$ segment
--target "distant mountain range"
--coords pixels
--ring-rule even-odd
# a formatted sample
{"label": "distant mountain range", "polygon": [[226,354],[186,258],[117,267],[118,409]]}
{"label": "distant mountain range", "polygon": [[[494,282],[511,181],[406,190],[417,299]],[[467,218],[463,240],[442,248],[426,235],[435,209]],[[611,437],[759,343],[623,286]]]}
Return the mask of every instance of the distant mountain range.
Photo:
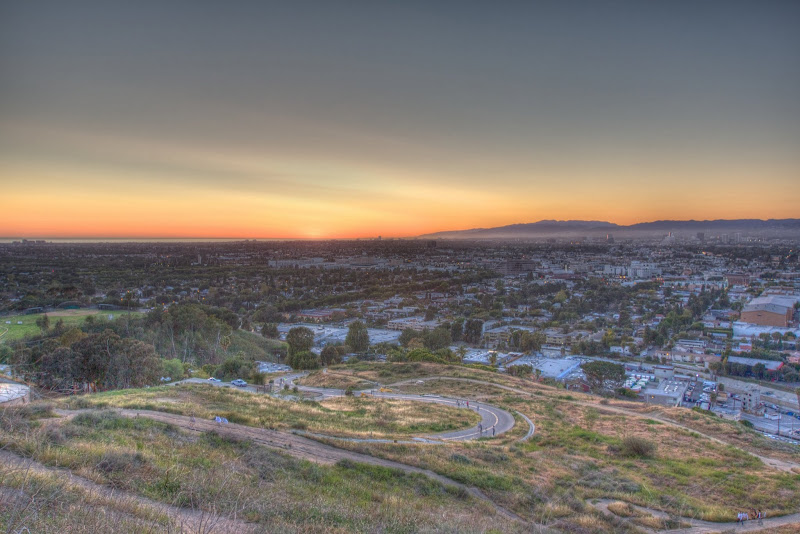
{"label": "distant mountain range", "polygon": [[706,220],[702,221],[688,220],[665,220],[639,223],[625,226],[603,221],[562,220],[543,220],[532,223],[515,224],[499,227],[437,232],[418,236],[422,238],[437,239],[514,239],[537,238],[552,236],[594,236],[608,233],[643,236],[669,232],[694,233],[701,232],[718,234],[736,232],[765,234],[771,233],[800,232],[800,219],[737,219],[733,220]]}

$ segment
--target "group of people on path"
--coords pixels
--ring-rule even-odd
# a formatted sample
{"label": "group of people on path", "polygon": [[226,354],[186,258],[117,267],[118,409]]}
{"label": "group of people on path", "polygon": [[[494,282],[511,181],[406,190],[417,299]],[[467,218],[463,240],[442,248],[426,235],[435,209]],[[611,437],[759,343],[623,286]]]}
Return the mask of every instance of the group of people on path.
{"label": "group of people on path", "polygon": [[750,511],[739,512],[737,516],[737,523],[742,525],[747,521],[753,519],[757,520],[759,525],[763,525],[763,520],[765,516],[763,512],[760,510],[753,509]]}
{"label": "group of people on path", "polygon": [[[457,407],[461,407],[464,402],[468,409],[470,406],[468,400],[463,401],[456,399],[457,403]],[[479,422],[478,428],[479,426],[479,431],[482,437],[484,431],[483,428],[483,424]],[[495,425],[490,428],[492,437],[496,436],[495,435]],[[480,405],[474,404],[476,411],[480,413]],[[488,428],[487,431],[488,434]]]}

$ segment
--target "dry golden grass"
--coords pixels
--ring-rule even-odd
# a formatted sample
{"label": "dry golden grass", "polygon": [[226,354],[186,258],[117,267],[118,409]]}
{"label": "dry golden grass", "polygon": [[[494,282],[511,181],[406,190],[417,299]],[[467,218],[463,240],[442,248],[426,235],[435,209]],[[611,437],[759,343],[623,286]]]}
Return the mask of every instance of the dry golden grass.
{"label": "dry golden grass", "polygon": [[607,506],[608,510],[618,516],[623,517],[630,517],[640,515],[636,509],[628,503],[620,501],[616,501],[608,504]]}
{"label": "dry golden grass", "polygon": [[[661,409],[614,401],[604,405],[595,397],[476,370],[430,364],[391,364],[360,364],[344,371],[357,380],[361,377],[380,377],[383,384],[399,377],[416,377],[401,389],[477,399],[528,415],[536,425],[535,437],[525,444],[514,441],[524,433],[523,424],[499,438],[441,446],[330,442],[336,446],[429,469],[480,489],[494,501],[524,517],[547,522],[556,519],[574,531],[615,532],[621,520],[587,512],[586,499],[612,499],[674,514],[714,521],[732,521],[741,502],[764,509],[770,517],[800,510],[800,493],[797,476],[768,469],[756,457],[650,417],[660,417]],[[201,406],[208,413],[223,409],[253,424],[260,424],[263,413],[277,410],[270,400],[251,401],[241,396],[227,397],[230,393],[198,394],[187,388],[155,388],[150,398],[134,392],[111,395],[92,397],[106,403],[135,402],[146,404],[164,400],[159,409],[172,411]],[[322,403],[293,403],[271,419],[276,428],[292,428],[295,423],[305,424],[307,429],[336,427],[338,414],[355,411],[357,399],[339,399]],[[623,438],[639,436],[658,445],[653,458],[629,458],[619,453]],[[465,371],[470,378],[489,379],[495,383],[524,388],[524,392],[507,391],[494,385],[431,379],[421,386],[414,383],[426,373],[451,376]],[[391,415],[405,428],[420,424],[413,406],[393,406]],[[381,419],[371,408],[362,405],[366,418],[373,427]],[[739,429],[727,425],[716,429],[721,440]],[[371,500],[392,501],[388,495],[372,495]],[[631,410],[633,415],[610,412],[612,408]]]}
{"label": "dry golden grass", "polygon": [[200,419],[212,419],[216,416],[225,417],[231,422],[257,427],[289,430],[294,429],[343,437],[368,438],[391,438],[424,435],[467,428],[478,424],[480,416],[473,411],[440,404],[424,403],[374,397],[349,397],[328,399],[321,402],[284,400],[266,395],[202,384],[193,384],[114,392],[63,400],[60,405],[71,408],[79,408],[87,406],[150,410],[196,417]]}
{"label": "dry golden grass", "polygon": [[356,389],[366,389],[374,387],[374,383],[366,381],[347,373],[331,372],[324,373],[321,371],[315,371],[297,381],[298,384],[305,386],[338,389],[345,389],[352,387]]}
{"label": "dry golden grass", "polygon": [[[83,413],[70,421],[51,421],[48,426],[31,426],[29,432],[16,434],[9,446],[27,452],[40,462],[63,466],[103,484],[172,505],[236,515],[256,524],[255,531],[322,533],[447,531],[479,534],[494,529],[504,532],[523,532],[522,526],[498,516],[491,505],[420,475],[403,473],[393,469],[354,463],[322,466],[285,456],[251,443],[223,437],[213,433],[197,435],[146,419],[128,419],[108,411]],[[73,511],[67,504],[56,502],[48,511],[51,523],[35,524],[37,532],[91,532],[76,527],[66,515]],[[149,532],[145,529],[98,524],[86,521],[97,532]],[[11,482],[0,470],[0,500]],[[89,497],[75,492],[73,499],[83,505],[91,502]],[[6,530],[4,509],[0,506],[0,525]],[[168,532],[170,528],[158,528],[154,532]],[[104,512],[98,508],[93,511],[101,516]],[[221,529],[226,533],[241,530]]]}

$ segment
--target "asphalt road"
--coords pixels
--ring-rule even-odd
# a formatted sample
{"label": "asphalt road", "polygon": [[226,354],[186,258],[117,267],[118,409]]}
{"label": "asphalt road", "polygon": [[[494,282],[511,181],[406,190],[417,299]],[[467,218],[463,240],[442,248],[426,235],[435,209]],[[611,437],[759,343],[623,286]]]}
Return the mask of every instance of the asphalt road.
{"label": "asphalt road", "polygon": [[[785,414],[781,415],[780,421],[766,418],[763,416],[758,416],[745,413],[742,413],[741,418],[751,422],[757,430],[773,435],[777,435],[780,429],[781,437],[788,436],[794,431],[800,430],[800,420]],[[786,438],[790,442],[797,444],[797,441]],[[775,413],[771,411],[769,413]]]}

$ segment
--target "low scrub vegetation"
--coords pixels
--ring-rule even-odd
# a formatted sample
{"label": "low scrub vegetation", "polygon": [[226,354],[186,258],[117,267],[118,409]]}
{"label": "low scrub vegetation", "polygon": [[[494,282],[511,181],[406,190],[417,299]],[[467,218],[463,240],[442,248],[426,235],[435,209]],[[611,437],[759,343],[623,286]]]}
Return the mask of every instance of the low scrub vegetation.
{"label": "low scrub vegetation", "polygon": [[[259,445],[214,433],[192,434],[144,418],[126,419],[106,411],[83,413],[69,421],[59,418],[6,438],[4,446],[48,466],[66,468],[85,478],[128,495],[144,497],[187,511],[241,518],[257,532],[409,532],[442,530],[472,533],[491,531],[522,532],[522,527],[498,516],[489,504],[476,500],[463,490],[447,487],[426,476],[345,460],[328,467],[289,457]],[[64,482],[64,478],[47,475],[33,480],[22,473],[17,477],[0,464],[0,529],[15,533],[24,527],[37,532],[88,532],[79,526],[82,519],[97,532],[179,532],[178,522],[167,515],[153,513],[144,500],[96,499]],[[57,444],[48,439],[46,430],[59,427],[63,439]],[[241,527],[223,527],[214,531],[241,531]],[[25,514],[24,510],[37,510],[36,518]],[[90,515],[110,515],[100,522]],[[206,532],[198,527],[190,531]]]}
{"label": "low scrub vegetation", "polygon": [[[277,399],[267,395],[250,393],[230,388],[213,387],[205,385],[180,385],[145,389],[110,392],[86,397],[76,397],[62,401],[62,405],[71,408],[92,407],[103,408],[108,407],[157,411],[212,420],[216,416],[226,417],[230,422],[258,427],[277,429],[302,429],[310,432],[346,437],[399,437],[428,434],[468,428],[480,422],[480,416],[471,411],[439,404],[429,404],[371,397],[334,398],[319,402],[309,400],[295,401]],[[86,417],[97,417],[86,413]]]}
{"label": "low scrub vegetation", "polygon": [[[799,474],[774,470],[741,448],[756,450],[761,438],[737,424],[683,410],[647,407],[616,400],[603,404],[596,398],[490,372],[427,363],[377,364],[361,363],[337,367],[356,379],[378,380],[385,384],[406,381],[407,385],[393,386],[394,391],[422,391],[481,400],[526,415],[537,425],[530,441],[517,442],[528,430],[521,417],[511,432],[493,438],[442,445],[329,441],[332,445],[430,470],[481,490],[494,502],[535,523],[570,532],[635,532],[638,525],[654,529],[681,523],[645,514],[642,509],[658,510],[674,518],[682,516],[721,522],[734,521],[742,502],[765,511],[770,518],[800,510]],[[98,482],[179,506],[243,511],[247,519],[270,531],[316,530],[310,525],[328,524],[333,531],[408,531],[441,530],[465,532],[531,530],[500,519],[490,505],[472,499],[466,492],[440,486],[428,479],[346,461],[326,467],[292,459],[251,443],[216,434],[190,435],[169,426],[143,419],[125,419],[103,409],[75,417],[70,423],[49,420],[52,410],[31,410],[3,416],[19,432],[0,431],[0,444],[50,465],[68,468]],[[218,414],[250,425],[336,434],[346,422],[350,435],[402,435],[394,428],[432,430],[442,420],[473,413],[463,410],[436,412],[432,405],[377,403],[372,399],[342,398],[323,402],[285,401],[223,388],[185,386],[107,393],[56,402],[60,407],[153,409],[203,418]],[[616,500],[617,517],[602,514],[589,503],[596,498]],[[763,452],[797,462],[798,452],[778,445]],[[491,384],[436,379],[459,372]],[[731,445],[714,442],[702,434],[710,434]],[[265,493],[272,497],[268,503],[261,502]],[[298,511],[297,502],[311,503]]]}
{"label": "low scrub vegetation", "polygon": [[652,458],[655,454],[657,447],[655,443],[644,438],[636,436],[631,436],[623,439],[620,449],[620,455],[625,457],[640,458]]}

